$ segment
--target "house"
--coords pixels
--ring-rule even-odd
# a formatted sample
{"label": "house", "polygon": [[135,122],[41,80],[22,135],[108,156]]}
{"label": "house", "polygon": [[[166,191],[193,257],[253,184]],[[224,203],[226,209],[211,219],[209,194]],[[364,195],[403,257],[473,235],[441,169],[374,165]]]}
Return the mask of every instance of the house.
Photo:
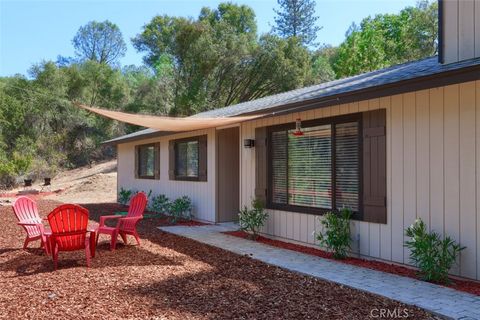
{"label": "house", "polygon": [[[464,277],[480,280],[480,1],[447,0],[439,3],[440,33],[438,57],[433,57],[347,78],[287,92],[195,115],[196,118],[263,114],[261,118],[189,132],[176,133],[147,129],[110,140],[118,149],[118,188],[148,190],[174,198],[187,194],[194,202],[196,219],[213,222],[235,221],[239,207],[248,206],[254,197],[263,199],[270,214],[262,233],[268,236],[308,245],[316,244],[312,233],[320,228],[319,217],[326,211],[350,206],[356,213],[352,225],[353,251],[363,256],[409,265],[409,252],[404,246],[404,230],[418,218],[422,218],[431,230],[448,235],[467,247],[461,254],[459,265],[451,273]],[[297,136],[296,125],[301,127]]]}

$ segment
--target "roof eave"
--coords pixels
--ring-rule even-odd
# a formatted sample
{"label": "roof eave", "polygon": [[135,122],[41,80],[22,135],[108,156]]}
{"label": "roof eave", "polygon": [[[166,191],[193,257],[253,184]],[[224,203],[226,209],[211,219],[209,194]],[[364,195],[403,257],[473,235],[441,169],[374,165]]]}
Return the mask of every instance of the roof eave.
{"label": "roof eave", "polygon": [[[264,109],[241,113],[235,116],[244,116],[269,113],[268,117],[295,112],[305,111],[341,104],[377,98],[438,87],[476,80],[480,80],[480,65],[475,65],[462,68],[444,71],[433,74],[370,87],[352,91],[310,99],[288,104],[284,104]],[[101,144],[108,145],[114,145],[151,138],[171,135],[176,133],[170,132],[159,131],[137,136],[129,137],[124,139],[118,138],[106,141]]]}

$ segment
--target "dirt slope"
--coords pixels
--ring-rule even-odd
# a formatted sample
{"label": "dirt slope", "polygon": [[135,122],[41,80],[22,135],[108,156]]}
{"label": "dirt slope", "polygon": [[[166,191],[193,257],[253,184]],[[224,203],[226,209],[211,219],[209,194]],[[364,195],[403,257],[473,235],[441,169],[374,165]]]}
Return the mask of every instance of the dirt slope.
{"label": "dirt slope", "polygon": [[45,197],[47,199],[68,203],[105,203],[116,202],[116,185],[117,181],[116,164],[116,160],[96,164],[91,167],[84,167],[62,172],[52,180],[52,190],[61,189],[65,191]]}

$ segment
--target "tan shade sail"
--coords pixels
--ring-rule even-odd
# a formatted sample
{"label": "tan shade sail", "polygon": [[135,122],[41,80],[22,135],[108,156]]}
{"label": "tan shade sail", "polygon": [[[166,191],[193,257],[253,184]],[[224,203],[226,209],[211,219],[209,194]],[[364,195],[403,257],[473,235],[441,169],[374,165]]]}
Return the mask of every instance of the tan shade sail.
{"label": "tan shade sail", "polygon": [[230,125],[262,117],[264,115],[230,117],[202,118],[185,117],[187,118],[176,117],[156,116],[150,115],[134,114],[91,107],[86,106],[78,103],[74,103],[79,107],[105,117],[119,121],[162,131],[178,132],[191,131],[210,128]]}

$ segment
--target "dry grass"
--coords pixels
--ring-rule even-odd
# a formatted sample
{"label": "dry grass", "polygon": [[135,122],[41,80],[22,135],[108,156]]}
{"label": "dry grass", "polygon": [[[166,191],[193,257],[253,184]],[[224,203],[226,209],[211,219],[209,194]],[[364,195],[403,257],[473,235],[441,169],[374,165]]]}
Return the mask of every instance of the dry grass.
{"label": "dry grass", "polygon": [[[368,319],[372,308],[409,308],[410,319],[433,319],[431,315],[419,309],[407,306],[373,295],[294,273],[187,239],[162,232],[155,228],[163,221],[156,219],[146,219],[141,222],[140,229],[143,241],[141,247],[119,245],[115,252],[109,252],[106,237],[100,245],[89,269],[85,268],[85,260],[82,252],[60,254],[59,270],[54,273],[52,261],[38,249],[22,250],[23,230],[17,226],[10,207],[0,207],[0,318],[17,319],[178,319]],[[108,213],[116,209],[117,205],[99,204],[88,204],[92,219],[97,220],[100,213]],[[44,216],[59,203],[51,201],[40,201],[39,206]]]}

